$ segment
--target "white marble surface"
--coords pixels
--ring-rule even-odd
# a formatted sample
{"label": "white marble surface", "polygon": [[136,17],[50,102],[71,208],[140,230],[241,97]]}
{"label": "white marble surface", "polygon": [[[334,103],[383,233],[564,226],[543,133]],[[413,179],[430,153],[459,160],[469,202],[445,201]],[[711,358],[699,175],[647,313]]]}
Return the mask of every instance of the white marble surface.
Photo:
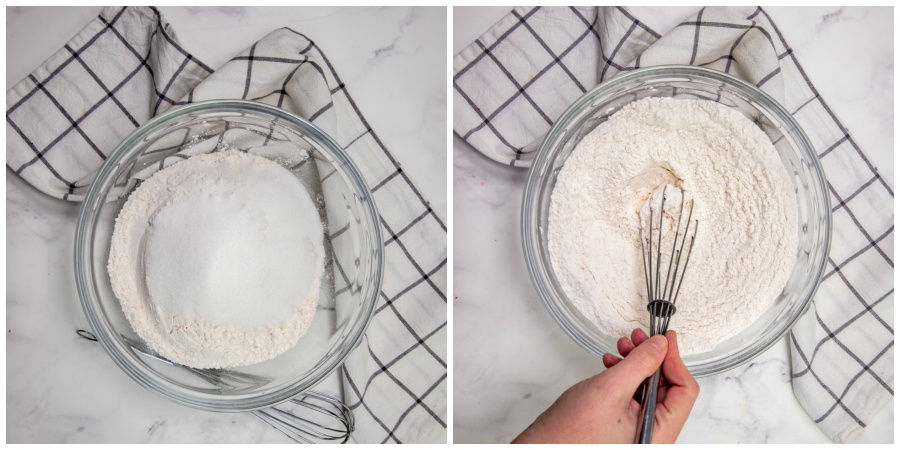
{"label": "white marble surface", "polygon": [[[453,442],[509,442],[570,385],[600,371],[603,367],[563,333],[543,307],[529,279],[520,244],[520,202],[527,171],[498,164],[479,154],[454,134],[453,153],[453,243],[454,253],[453,354]],[[891,184],[893,182],[893,10],[887,9],[820,7],[803,9],[767,7],[816,87]],[[701,394],[678,441],[682,443],[830,443],[800,406],[791,392],[788,342],[784,338],[752,363],[720,375],[700,379]],[[453,11],[453,53],[460,51],[509,11],[509,7],[456,7]],[[635,16],[662,33],[699,8],[655,8],[632,8]],[[893,404],[879,413],[857,440],[861,442],[893,443]]]}
{"label": "white marble surface", "polygon": [[[9,443],[37,442],[48,443],[288,443],[283,435],[247,414],[218,414],[176,405],[141,388],[113,363],[99,346],[76,336],[75,329],[88,327],[76,294],[73,267],[73,239],[79,204],[53,199],[37,191],[8,169],[6,173],[7,253],[6,437]],[[369,122],[440,216],[446,219],[447,178],[446,129],[447,12],[446,8],[159,8],[176,31],[184,47],[213,69],[276,28],[288,26],[315,40],[330,59]],[[7,89],[28,74],[98,14],[100,7],[56,8],[7,8]],[[321,388],[327,391],[338,392],[334,375]]]}

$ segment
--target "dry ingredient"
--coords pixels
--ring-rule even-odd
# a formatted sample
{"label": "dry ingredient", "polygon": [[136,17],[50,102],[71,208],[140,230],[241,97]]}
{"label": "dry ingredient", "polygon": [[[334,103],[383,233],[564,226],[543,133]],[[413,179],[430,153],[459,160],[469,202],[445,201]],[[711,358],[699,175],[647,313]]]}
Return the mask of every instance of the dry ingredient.
{"label": "dry ingredient", "polygon": [[156,352],[174,362],[197,368],[220,368],[247,365],[271,359],[294,346],[309,327],[315,314],[324,262],[323,229],[319,214],[301,182],[282,166],[262,157],[233,150],[196,156],[163,169],[144,181],[130,196],[116,220],[108,266],[113,289],[133,329]]}
{"label": "dry ingredient", "polygon": [[684,354],[702,353],[740,332],[760,316],[777,299],[793,269],[798,243],[796,198],[788,174],[769,138],[754,123],[736,111],[711,101],[662,98],[645,98],[625,106],[581,140],[560,172],[551,199],[548,240],[552,266],[563,290],[576,307],[603,332],[613,337],[627,335],[634,327],[648,327],[646,288],[642,270],[639,234],[639,213],[649,197],[663,185],[675,186],[695,202],[694,217],[700,221],[697,239],[678,300],[678,311],[669,327],[680,333],[680,348]]}

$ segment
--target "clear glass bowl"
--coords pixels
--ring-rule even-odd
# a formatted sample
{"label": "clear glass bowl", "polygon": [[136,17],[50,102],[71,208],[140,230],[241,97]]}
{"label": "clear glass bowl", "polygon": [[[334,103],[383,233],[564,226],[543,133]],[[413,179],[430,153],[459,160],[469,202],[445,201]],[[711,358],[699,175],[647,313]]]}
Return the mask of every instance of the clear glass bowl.
{"label": "clear glass bowl", "polygon": [[[246,411],[271,406],[305,392],[334,371],[360,342],[372,316],[381,285],[383,270],[383,243],[375,203],[358,169],[335,141],[305,119],[269,105],[249,101],[219,100],[192,104],[166,112],[137,129],[120,144],[102,165],[83,202],[76,230],[75,255],[76,282],[83,309],[95,336],[118,366],[145,388],[176,402],[198,408],[217,411]],[[146,345],[133,330],[111,288],[107,267],[114,221],[132,190],[159,168],[199,154],[235,149],[244,150],[280,163],[302,181],[325,223],[326,263],[315,317],[308,331],[293,348],[271,360],[249,366],[224,370],[196,370],[166,362],[149,354]]]}
{"label": "clear glass bowl", "polygon": [[616,341],[619,336],[608,336],[596,328],[567,298],[555,275],[550,261],[547,240],[550,199],[559,172],[580,140],[624,105],[646,97],[667,97],[711,100],[737,110],[756,123],[769,137],[777,150],[795,188],[797,198],[799,243],[794,270],[781,293],[770,308],[751,325],[735,336],[719,344],[710,352],[686,356],[685,363],[695,376],[712,375],[743,364],[769,348],[784,335],[807,309],[817,289],[826,263],[831,237],[831,212],[826,182],[818,158],[810,141],[789,113],[767,94],[739,79],[717,71],[689,66],[656,66],[625,73],[596,87],[577,100],[552,127],[536,155],[528,176],[523,198],[522,233],[526,262],[533,282],[546,308],[568,335],[589,352],[599,357],[606,353],[617,354]]}

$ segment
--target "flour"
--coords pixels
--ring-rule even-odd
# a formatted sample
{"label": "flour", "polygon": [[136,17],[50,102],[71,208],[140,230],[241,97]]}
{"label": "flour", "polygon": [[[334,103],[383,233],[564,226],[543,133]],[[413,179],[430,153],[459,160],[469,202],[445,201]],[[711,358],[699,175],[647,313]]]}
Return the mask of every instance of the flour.
{"label": "flour", "polygon": [[577,308],[603,332],[614,337],[628,335],[634,327],[648,328],[646,285],[642,270],[639,234],[639,213],[649,196],[664,184],[676,187],[695,202],[693,218],[699,220],[699,230],[677,303],[678,309],[669,327],[680,333],[679,345],[684,355],[704,352],[744,329],[769,308],[781,292],[792,271],[798,246],[796,197],[789,176],[770,140],[755,124],[736,111],[710,101],[657,98],[646,98],[627,105],[582,139],[561,170],[551,198],[549,225],[549,248],[552,266],[563,290]]}
{"label": "flour", "polygon": [[259,156],[233,151],[196,156],[159,171],[141,184],[130,196],[116,220],[108,267],[113,289],[132,328],[156,352],[174,362],[197,368],[219,368],[247,365],[271,359],[294,346],[309,327],[315,314],[324,262],[323,228],[317,211],[301,182],[278,164]]}

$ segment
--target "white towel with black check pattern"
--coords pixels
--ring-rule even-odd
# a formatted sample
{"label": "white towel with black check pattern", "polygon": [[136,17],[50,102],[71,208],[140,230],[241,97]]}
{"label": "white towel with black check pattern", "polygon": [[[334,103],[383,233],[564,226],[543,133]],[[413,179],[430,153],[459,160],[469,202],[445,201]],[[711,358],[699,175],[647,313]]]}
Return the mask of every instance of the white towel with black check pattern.
{"label": "white towel with black check pattern", "polygon": [[49,196],[80,201],[100,164],[125,136],[153,116],[177,105],[209,99],[250,99],[272,104],[306,117],[338,141],[360,169],[372,191],[380,212],[385,239],[385,280],[373,320],[360,347],[350,355],[342,369],[345,402],[355,411],[357,442],[431,442],[446,429],[446,227],[365,121],[337,74],[315,43],[291,29],[277,29],[214,72],[182,48],[173,30],[155,8],[107,8],[62,49],[7,93],[7,166]]}
{"label": "white towel with black check pattern", "polygon": [[585,91],[621,72],[654,65],[687,64],[714,68],[751,82],[779,100],[793,115],[814,142],[830,185],[834,219],[833,240],[828,267],[812,306],[790,333],[793,389],[797,398],[821,429],[835,442],[848,442],[865,426],[867,421],[893,397],[893,184],[883,179],[809,81],[779,30],[762,8],[706,7],[662,37],[621,7],[517,8],[454,58],[454,131],[486,156],[505,164],[527,168],[548,129],[561,113]]}

